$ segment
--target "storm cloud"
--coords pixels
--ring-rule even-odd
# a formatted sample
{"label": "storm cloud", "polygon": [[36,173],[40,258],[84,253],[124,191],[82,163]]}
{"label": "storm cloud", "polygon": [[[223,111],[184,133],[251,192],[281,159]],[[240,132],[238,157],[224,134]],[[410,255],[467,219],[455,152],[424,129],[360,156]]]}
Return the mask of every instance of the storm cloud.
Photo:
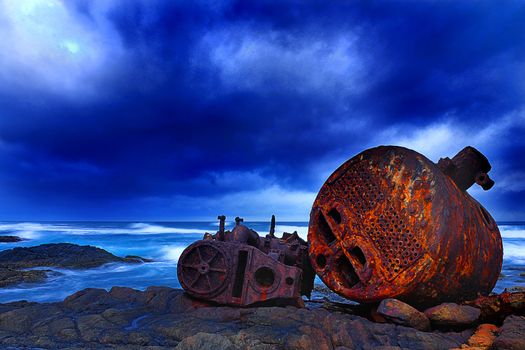
{"label": "storm cloud", "polygon": [[525,149],[525,7],[522,2],[412,2],[232,1],[175,1],[145,0],[113,1],[4,0],[0,4],[0,219],[180,220],[211,219],[221,213],[263,220],[273,213],[282,219],[306,220],[315,195],[327,176],[342,162],[366,148],[386,143],[411,147],[436,161],[443,156],[451,156],[468,144],[478,148],[491,160],[496,187],[486,193],[475,189],[470,192],[485,205],[497,220],[519,220],[525,217],[524,155]]}

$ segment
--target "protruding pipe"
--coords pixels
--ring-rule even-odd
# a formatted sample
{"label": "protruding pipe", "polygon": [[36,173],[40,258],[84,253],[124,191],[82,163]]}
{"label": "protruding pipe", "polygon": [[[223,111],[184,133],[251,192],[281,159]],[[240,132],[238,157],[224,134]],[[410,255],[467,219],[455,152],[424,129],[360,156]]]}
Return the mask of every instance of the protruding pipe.
{"label": "protruding pipe", "polygon": [[485,190],[488,190],[493,187],[494,183],[494,181],[490,178],[488,174],[481,172],[476,175],[475,182],[479,185]]}
{"label": "protruding pipe", "polygon": [[225,219],[226,219],[225,215],[220,215],[218,216],[219,224],[219,231],[222,237],[223,234],[224,236],[225,228]]}
{"label": "protruding pipe", "polygon": [[471,187],[474,183],[478,183],[484,190],[488,190],[494,185],[494,181],[489,178],[487,174],[491,169],[491,165],[485,156],[475,148],[468,146],[455,155],[452,159],[448,158],[441,158],[438,163],[439,168],[452,179],[460,189],[464,191]]}
{"label": "protruding pipe", "polygon": [[274,236],[275,238],[275,215],[272,215],[271,219],[271,223],[270,227],[269,236],[273,238]]}

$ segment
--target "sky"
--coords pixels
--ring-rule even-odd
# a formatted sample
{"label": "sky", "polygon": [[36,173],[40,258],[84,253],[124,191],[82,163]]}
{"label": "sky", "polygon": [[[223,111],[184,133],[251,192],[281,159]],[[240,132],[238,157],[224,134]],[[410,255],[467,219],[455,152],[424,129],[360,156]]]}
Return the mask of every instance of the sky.
{"label": "sky", "polygon": [[253,220],[268,220],[273,213],[281,220],[307,221],[313,201],[324,181],[341,163],[367,148],[384,144],[411,147],[436,162],[442,157],[451,157],[468,144],[477,148],[491,161],[495,187],[486,192],[474,187],[469,191],[498,221],[525,220],[525,4],[521,1],[355,1],[71,0],[0,0],[0,207],[0,220],[214,220],[219,213]]}

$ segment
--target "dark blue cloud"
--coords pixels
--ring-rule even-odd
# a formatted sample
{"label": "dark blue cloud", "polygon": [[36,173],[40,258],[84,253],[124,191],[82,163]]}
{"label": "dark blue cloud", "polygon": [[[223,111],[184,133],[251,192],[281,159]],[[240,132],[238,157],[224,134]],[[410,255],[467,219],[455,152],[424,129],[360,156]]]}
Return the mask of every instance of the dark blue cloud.
{"label": "dark blue cloud", "polygon": [[265,217],[275,210],[286,217],[306,220],[311,200],[326,177],[340,162],[369,146],[394,143],[413,147],[435,160],[442,156],[450,156],[469,143],[481,149],[494,164],[494,177],[502,186],[478,197],[500,221],[525,218],[524,187],[513,179],[525,175],[523,163],[525,115],[523,103],[525,63],[525,7],[519,2],[492,3],[406,2],[254,2],[248,1],[216,2],[128,1],[75,1],[64,4],[55,0],[31,0],[5,5],[0,13],[8,24],[0,27],[2,37],[7,38],[0,56],[0,163],[3,169],[0,178],[2,219],[184,219],[213,217],[217,212]]}

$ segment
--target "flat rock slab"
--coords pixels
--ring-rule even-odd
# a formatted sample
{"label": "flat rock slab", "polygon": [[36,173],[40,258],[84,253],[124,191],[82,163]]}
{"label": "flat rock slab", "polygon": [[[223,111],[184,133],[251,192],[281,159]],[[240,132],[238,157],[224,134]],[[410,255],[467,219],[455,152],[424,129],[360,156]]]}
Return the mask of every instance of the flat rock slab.
{"label": "flat rock slab", "polygon": [[75,293],[62,302],[45,304],[21,302],[0,305],[0,348],[87,349],[316,349],[448,349],[462,346],[473,335],[472,329],[461,332],[423,332],[415,329],[387,323],[375,323],[358,316],[329,311],[322,308],[310,309],[291,307],[269,307],[237,308],[212,305],[189,298],[180,290],[163,287],[150,287],[144,292],[122,287],[114,287],[109,292],[101,289],[88,289]]}
{"label": "flat rock slab", "polygon": [[433,326],[442,327],[467,327],[476,323],[480,315],[481,309],[466,305],[460,305],[453,303],[444,303],[426,310],[423,312],[430,320]]}

